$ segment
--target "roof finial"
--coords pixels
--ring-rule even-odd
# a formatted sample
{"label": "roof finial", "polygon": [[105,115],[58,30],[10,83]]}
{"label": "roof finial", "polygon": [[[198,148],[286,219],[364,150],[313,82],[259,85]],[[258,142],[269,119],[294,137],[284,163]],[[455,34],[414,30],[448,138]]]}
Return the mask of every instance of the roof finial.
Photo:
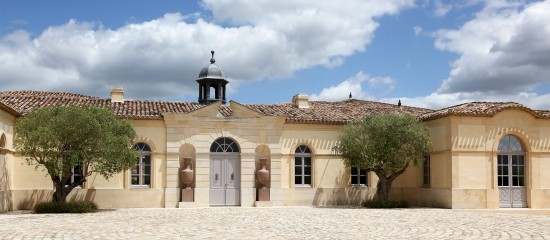
{"label": "roof finial", "polygon": [[350,91],[349,98],[350,99],[352,99],[352,93]]}
{"label": "roof finial", "polygon": [[401,107],[401,102],[402,101],[398,100],[398,107]]}
{"label": "roof finial", "polygon": [[212,57],[210,61],[211,64],[215,63],[214,55],[215,51],[213,50],[211,50]]}

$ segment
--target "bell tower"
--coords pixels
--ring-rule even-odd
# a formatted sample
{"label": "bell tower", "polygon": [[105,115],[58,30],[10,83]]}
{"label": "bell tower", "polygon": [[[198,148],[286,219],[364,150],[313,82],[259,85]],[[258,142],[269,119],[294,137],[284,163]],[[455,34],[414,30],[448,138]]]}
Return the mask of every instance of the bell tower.
{"label": "bell tower", "polygon": [[224,105],[226,102],[226,85],[228,82],[222,69],[218,66],[215,63],[214,55],[215,51],[211,50],[212,57],[209,65],[203,68],[200,72],[197,80],[196,80],[199,84],[199,92],[198,103],[209,103],[217,101],[222,101]]}

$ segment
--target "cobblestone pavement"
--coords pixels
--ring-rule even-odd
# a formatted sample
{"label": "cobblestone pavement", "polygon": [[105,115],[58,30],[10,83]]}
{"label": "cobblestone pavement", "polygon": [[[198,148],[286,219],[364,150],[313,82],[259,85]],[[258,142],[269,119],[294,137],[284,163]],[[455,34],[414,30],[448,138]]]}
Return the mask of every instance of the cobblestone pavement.
{"label": "cobblestone pavement", "polygon": [[247,208],[230,207],[224,208],[167,209],[129,209],[107,210],[91,214],[31,214],[27,212],[12,212],[0,214],[0,239],[510,239],[550,239],[550,212],[542,210],[517,211],[426,209],[400,209],[394,210],[380,209],[328,208],[300,207]]}

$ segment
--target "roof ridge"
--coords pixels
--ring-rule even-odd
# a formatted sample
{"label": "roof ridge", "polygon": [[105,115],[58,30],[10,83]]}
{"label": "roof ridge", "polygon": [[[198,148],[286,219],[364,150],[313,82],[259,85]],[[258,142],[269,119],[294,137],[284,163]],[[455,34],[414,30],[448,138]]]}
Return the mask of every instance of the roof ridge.
{"label": "roof ridge", "polygon": [[530,108],[522,104],[521,103],[508,101],[509,102],[493,101],[474,101],[472,102],[466,102],[454,105],[436,110],[434,111],[440,111],[466,105],[471,104],[517,104],[519,105],[530,109]]}
{"label": "roof ridge", "polygon": [[[78,93],[74,93],[58,91],[47,91],[25,90],[14,90],[12,91],[0,91],[0,95],[17,95],[17,97],[81,97],[88,98],[101,99],[100,97],[82,94]],[[21,96],[21,94],[34,94],[34,96]]]}
{"label": "roof ridge", "polygon": [[421,115],[421,119],[428,120],[440,118],[448,116],[472,116],[491,117],[505,110],[512,109],[516,109],[521,110],[531,115],[536,118],[548,118],[548,116],[541,114],[544,110],[540,111],[535,109],[532,109],[520,103],[514,102],[468,102],[440,109],[430,113],[426,113]]}
{"label": "roof ridge", "polygon": [[[195,102],[177,101],[166,101],[160,100],[142,99],[124,99],[125,102],[131,102],[129,101],[136,102],[143,102],[160,103],[180,103],[191,104],[202,105],[206,106],[210,104],[206,104]],[[109,100],[111,98],[106,98],[106,100]]]}

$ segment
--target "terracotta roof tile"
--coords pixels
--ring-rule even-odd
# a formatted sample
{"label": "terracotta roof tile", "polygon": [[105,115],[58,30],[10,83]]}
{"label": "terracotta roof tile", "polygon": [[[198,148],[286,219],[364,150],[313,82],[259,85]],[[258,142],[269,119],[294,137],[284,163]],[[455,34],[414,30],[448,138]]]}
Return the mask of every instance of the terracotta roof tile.
{"label": "terracotta roof tile", "polygon": [[225,117],[229,117],[233,112],[234,111],[230,108],[231,107],[226,105],[224,106],[223,104],[221,107],[220,105],[219,112]]}
{"label": "terracotta roof tile", "polygon": [[[299,108],[290,103],[274,104],[240,104],[243,106],[266,116],[281,116],[286,117],[286,123],[309,123],[332,124],[344,124],[361,118],[367,115],[377,113],[406,113],[416,116],[425,121],[450,116],[465,116],[490,117],[502,111],[512,109],[522,110],[538,118],[550,119],[550,110],[533,110],[517,103],[509,102],[473,102],[458,105],[436,111],[422,108],[410,107],[370,101],[351,99],[342,101],[331,102],[323,101],[309,101],[310,108]],[[142,100],[127,100],[119,103],[97,97],[78,94],[59,92],[29,91],[8,91],[0,93],[0,107],[16,115],[24,115],[34,108],[42,106],[67,105],[96,106],[110,108],[119,117],[135,119],[162,119],[162,113],[188,113],[197,110],[207,105],[197,103]],[[219,109],[220,114],[228,118],[233,112],[229,105],[222,105]]]}
{"label": "terracotta roof tile", "polygon": [[320,101],[309,101],[310,108],[299,108],[289,103],[287,104],[243,104],[245,107],[268,116],[287,116],[286,122],[293,123],[314,123],[337,124],[344,124],[361,118],[367,115],[377,113],[407,113],[415,116],[419,116],[426,113],[432,112],[433,110],[406,106],[398,107],[397,105],[361,100],[352,99],[348,100],[334,102]]}
{"label": "terracotta roof tile", "polygon": [[550,112],[546,110],[533,110],[521,104],[513,102],[470,102],[446,108],[422,115],[421,119],[425,120],[430,120],[444,117],[449,116],[464,116],[487,117],[491,117],[505,110],[512,110],[512,109],[524,111],[530,114],[536,118],[550,118]]}
{"label": "terracotta roof tile", "polygon": [[181,102],[153,101],[147,100],[126,100],[120,103],[116,102],[112,103],[109,99],[104,99],[96,97],[77,94],[57,92],[27,91],[12,91],[8,92],[0,92],[0,102],[11,108],[19,113],[23,115],[27,113],[36,107],[44,106],[67,105],[93,106],[110,108],[117,116],[126,118],[137,119],[162,119],[162,113],[187,113],[201,108],[207,105],[197,103]]}

